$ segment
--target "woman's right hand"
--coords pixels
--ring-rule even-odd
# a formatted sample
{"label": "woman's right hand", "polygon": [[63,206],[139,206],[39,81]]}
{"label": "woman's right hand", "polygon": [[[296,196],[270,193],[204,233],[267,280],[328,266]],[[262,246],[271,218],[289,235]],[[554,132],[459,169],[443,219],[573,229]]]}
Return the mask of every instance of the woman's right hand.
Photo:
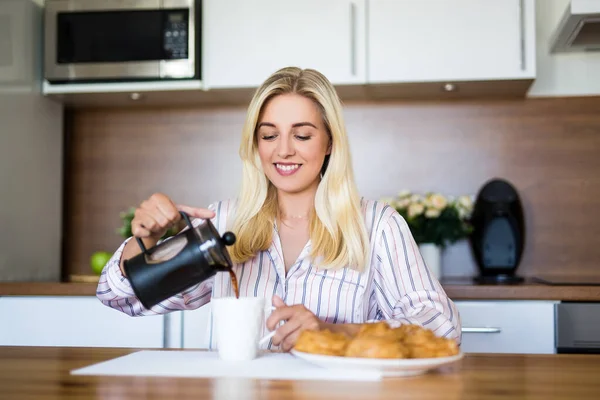
{"label": "woman's right hand", "polygon": [[[131,223],[131,228],[133,236],[142,239],[146,248],[152,248],[166,232],[171,227],[180,222],[182,218],[179,211],[187,213],[190,217],[194,217],[204,219],[211,219],[216,215],[213,211],[203,208],[198,208],[182,205],[176,205],[167,195],[160,193],[155,193],[149,198],[141,203],[139,207],[135,210],[134,217]],[[120,263],[121,275],[126,276],[124,268],[124,261],[141,253],[141,249],[135,240],[131,240],[126,245],[123,250]]]}
{"label": "woman's right hand", "polygon": [[180,210],[186,213],[191,217],[206,219],[214,218],[215,213],[210,210],[202,208],[198,208],[182,205],[176,205],[167,195],[160,193],[155,193],[149,198],[141,203],[139,207],[135,210],[134,217],[131,223],[131,228],[133,236],[141,238],[148,238],[155,243],[166,233],[168,229],[178,224],[181,220]]}

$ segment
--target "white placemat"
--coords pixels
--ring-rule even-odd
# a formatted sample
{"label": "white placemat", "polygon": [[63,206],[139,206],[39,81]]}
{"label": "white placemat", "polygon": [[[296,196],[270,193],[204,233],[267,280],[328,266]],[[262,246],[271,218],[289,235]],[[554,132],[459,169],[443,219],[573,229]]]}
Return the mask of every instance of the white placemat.
{"label": "white placemat", "polygon": [[229,377],[267,379],[306,380],[338,380],[371,381],[379,380],[383,377],[379,372],[338,369],[329,369],[317,366],[295,357],[288,353],[266,353],[251,361],[234,362],[219,360],[217,352],[205,351],[174,351],[144,350],[71,371],[73,375],[143,376],[162,377],[190,377],[213,378]]}

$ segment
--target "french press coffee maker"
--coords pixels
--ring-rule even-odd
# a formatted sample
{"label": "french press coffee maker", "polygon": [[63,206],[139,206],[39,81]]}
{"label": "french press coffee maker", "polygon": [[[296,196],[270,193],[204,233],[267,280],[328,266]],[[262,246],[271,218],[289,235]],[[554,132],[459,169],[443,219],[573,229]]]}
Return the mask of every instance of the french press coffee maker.
{"label": "french press coffee maker", "polygon": [[135,237],[143,253],[124,261],[125,272],[135,294],[144,307],[148,309],[162,301],[206,280],[220,271],[230,271],[233,266],[226,247],[234,244],[236,239],[232,232],[227,232],[221,237],[216,229],[209,219],[204,220],[195,228],[185,212],[180,212],[188,227],[172,237],[147,250],[141,238]]}

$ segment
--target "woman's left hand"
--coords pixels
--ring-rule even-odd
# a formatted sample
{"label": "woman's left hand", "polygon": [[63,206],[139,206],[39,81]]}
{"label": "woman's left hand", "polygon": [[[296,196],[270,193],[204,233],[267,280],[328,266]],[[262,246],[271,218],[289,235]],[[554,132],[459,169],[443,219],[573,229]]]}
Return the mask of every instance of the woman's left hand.
{"label": "woman's left hand", "polygon": [[[312,312],[302,305],[296,305],[290,306],[286,305],[280,297],[274,295],[273,304],[276,308],[267,319],[266,324],[268,329],[272,331],[277,328],[276,332],[272,340],[274,345],[279,345],[282,350],[287,352],[293,348],[301,332],[305,330],[318,330],[322,328],[322,323]],[[281,321],[285,321],[284,325],[278,326]]]}

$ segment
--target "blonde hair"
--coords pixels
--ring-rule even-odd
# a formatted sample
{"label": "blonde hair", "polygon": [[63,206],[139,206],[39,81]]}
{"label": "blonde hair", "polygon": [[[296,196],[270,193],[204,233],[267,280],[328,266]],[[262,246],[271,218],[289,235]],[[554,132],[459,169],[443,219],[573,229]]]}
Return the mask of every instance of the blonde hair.
{"label": "blonde hair", "polygon": [[342,116],[342,105],[331,83],[318,71],[288,67],[276,71],[256,91],[248,108],[239,151],[243,166],[242,182],[237,201],[235,217],[231,229],[237,236],[236,242],[229,251],[233,262],[240,263],[252,258],[260,251],[266,250],[271,246],[274,222],[278,214],[277,192],[264,173],[257,150],[256,127],[265,103],[276,95],[291,93],[298,94],[312,100],[318,106],[331,140],[331,154],[326,157],[321,179],[315,196],[314,209],[310,217],[311,259],[319,267],[325,269],[336,269],[348,267],[359,271],[363,270],[367,259],[368,237],[353,174],[349,145]]}

